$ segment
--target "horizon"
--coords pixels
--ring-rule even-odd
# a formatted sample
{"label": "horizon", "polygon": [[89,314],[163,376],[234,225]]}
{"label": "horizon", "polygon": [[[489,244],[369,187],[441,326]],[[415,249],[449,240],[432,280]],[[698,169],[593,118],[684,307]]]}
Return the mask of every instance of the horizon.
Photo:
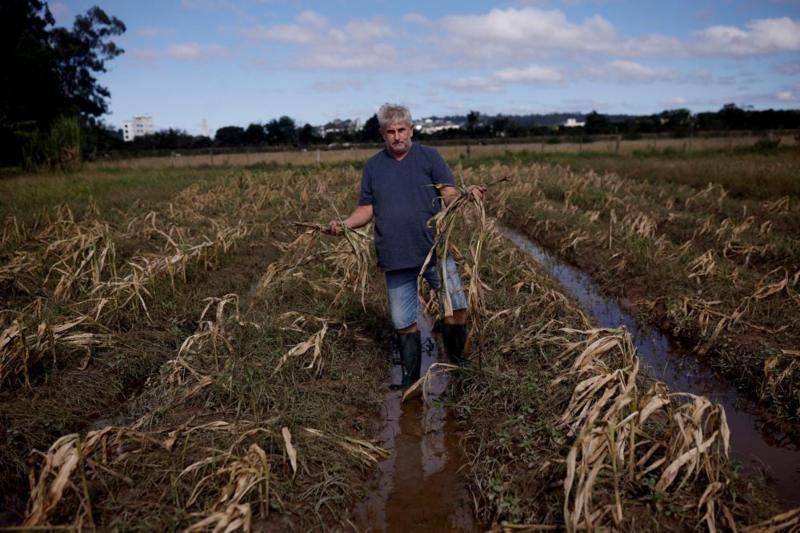
{"label": "horizon", "polygon": [[693,113],[717,111],[730,102],[744,109],[796,109],[800,107],[800,1],[715,0],[698,4],[684,0],[663,5],[616,0],[548,0],[406,2],[401,4],[378,1],[173,0],[169,3],[63,0],[48,4],[59,26],[71,26],[74,17],[95,4],[124,22],[129,30],[116,40],[126,53],[107,63],[108,72],[99,76],[99,82],[111,91],[109,113],[101,118],[116,129],[134,116],[151,115],[157,130],[172,128],[198,135],[204,122],[210,135],[222,126],[262,123],[286,115],[299,124],[321,125],[338,118],[366,121],[384,101],[408,104],[413,117],[464,115],[473,109],[485,116],[561,113],[568,114],[649,115],[683,107]]}

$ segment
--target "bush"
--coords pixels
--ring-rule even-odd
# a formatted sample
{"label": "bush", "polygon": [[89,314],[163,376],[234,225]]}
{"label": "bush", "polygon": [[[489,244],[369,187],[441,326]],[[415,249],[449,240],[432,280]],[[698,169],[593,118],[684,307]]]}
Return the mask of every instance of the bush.
{"label": "bush", "polygon": [[780,138],[765,137],[758,140],[754,143],[753,147],[756,151],[761,152],[776,152],[781,142]]}
{"label": "bush", "polygon": [[75,117],[62,116],[57,119],[47,131],[40,129],[35,130],[29,137],[23,148],[23,166],[28,170],[59,169],[63,171],[73,170],[79,167],[81,162],[81,127],[79,119]]}

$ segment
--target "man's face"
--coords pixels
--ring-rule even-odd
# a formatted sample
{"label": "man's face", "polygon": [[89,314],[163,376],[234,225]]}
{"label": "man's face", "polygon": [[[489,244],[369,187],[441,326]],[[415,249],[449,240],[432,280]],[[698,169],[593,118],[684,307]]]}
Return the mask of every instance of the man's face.
{"label": "man's face", "polygon": [[413,127],[407,122],[394,122],[386,125],[381,131],[386,146],[390,153],[396,157],[405,155],[411,147],[411,140],[413,133]]}

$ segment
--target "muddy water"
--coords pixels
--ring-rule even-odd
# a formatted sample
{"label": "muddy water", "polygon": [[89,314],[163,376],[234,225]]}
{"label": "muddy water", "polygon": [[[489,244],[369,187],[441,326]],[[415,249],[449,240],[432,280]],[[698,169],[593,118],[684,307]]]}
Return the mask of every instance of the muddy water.
{"label": "muddy water", "polygon": [[589,275],[558,260],[521,234],[505,227],[502,233],[521,249],[530,255],[561,283],[568,293],[578,301],[585,312],[593,317],[601,327],[614,328],[624,325],[631,334],[640,357],[650,376],[667,384],[671,390],[703,395],[724,406],[731,433],[732,455],[750,472],[763,471],[786,506],[800,505],[800,445],[791,441],[771,424],[769,417],[753,402],[738,395],[737,390],[694,356],[678,346],[658,330],[640,323],[616,303],[603,297],[599,289]]}
{"label": "muddy water", "polygon": [[[380,444],[392,454],[379,465],[378,489],[356,507],[355,514],[356,525],[360,531],[404,532],[409,531],[482,531],[473,518],[471,500],[464,475],[459,471],[464,461],[459,445],[457,429],[447,410],[438,403],[447,386],[447,376],[436,377],[428,390],[428,404],[423,404],[421,396],[401,404],[401,393],[393,391],[387,393],[384,406],[384,422],[379,436]],[[422,373],[438,359],[437,345],[427,318],[419,316],[418,323],[422,338]],[[400,382],[400,366],[394,366],[392,376],[393,382]]]}

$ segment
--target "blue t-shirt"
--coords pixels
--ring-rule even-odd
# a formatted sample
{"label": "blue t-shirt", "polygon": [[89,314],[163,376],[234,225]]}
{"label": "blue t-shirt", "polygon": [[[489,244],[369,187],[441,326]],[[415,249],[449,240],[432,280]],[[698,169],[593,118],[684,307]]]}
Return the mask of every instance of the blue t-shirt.
{"label": "blue t-shirt", "polygon": [[365,165],[361,182],[359,205],[372,205],[375,225],[375,243],[379,268],[388,271],[421,267],[433,244],[434,233],[427,223],[442,207],[437,189],[432,184],[455,185],[455,179],[450,169],[438,151],[428,146],[412,143],[410,150],[402,160],[396,160],[385,149],[370,158]]}

